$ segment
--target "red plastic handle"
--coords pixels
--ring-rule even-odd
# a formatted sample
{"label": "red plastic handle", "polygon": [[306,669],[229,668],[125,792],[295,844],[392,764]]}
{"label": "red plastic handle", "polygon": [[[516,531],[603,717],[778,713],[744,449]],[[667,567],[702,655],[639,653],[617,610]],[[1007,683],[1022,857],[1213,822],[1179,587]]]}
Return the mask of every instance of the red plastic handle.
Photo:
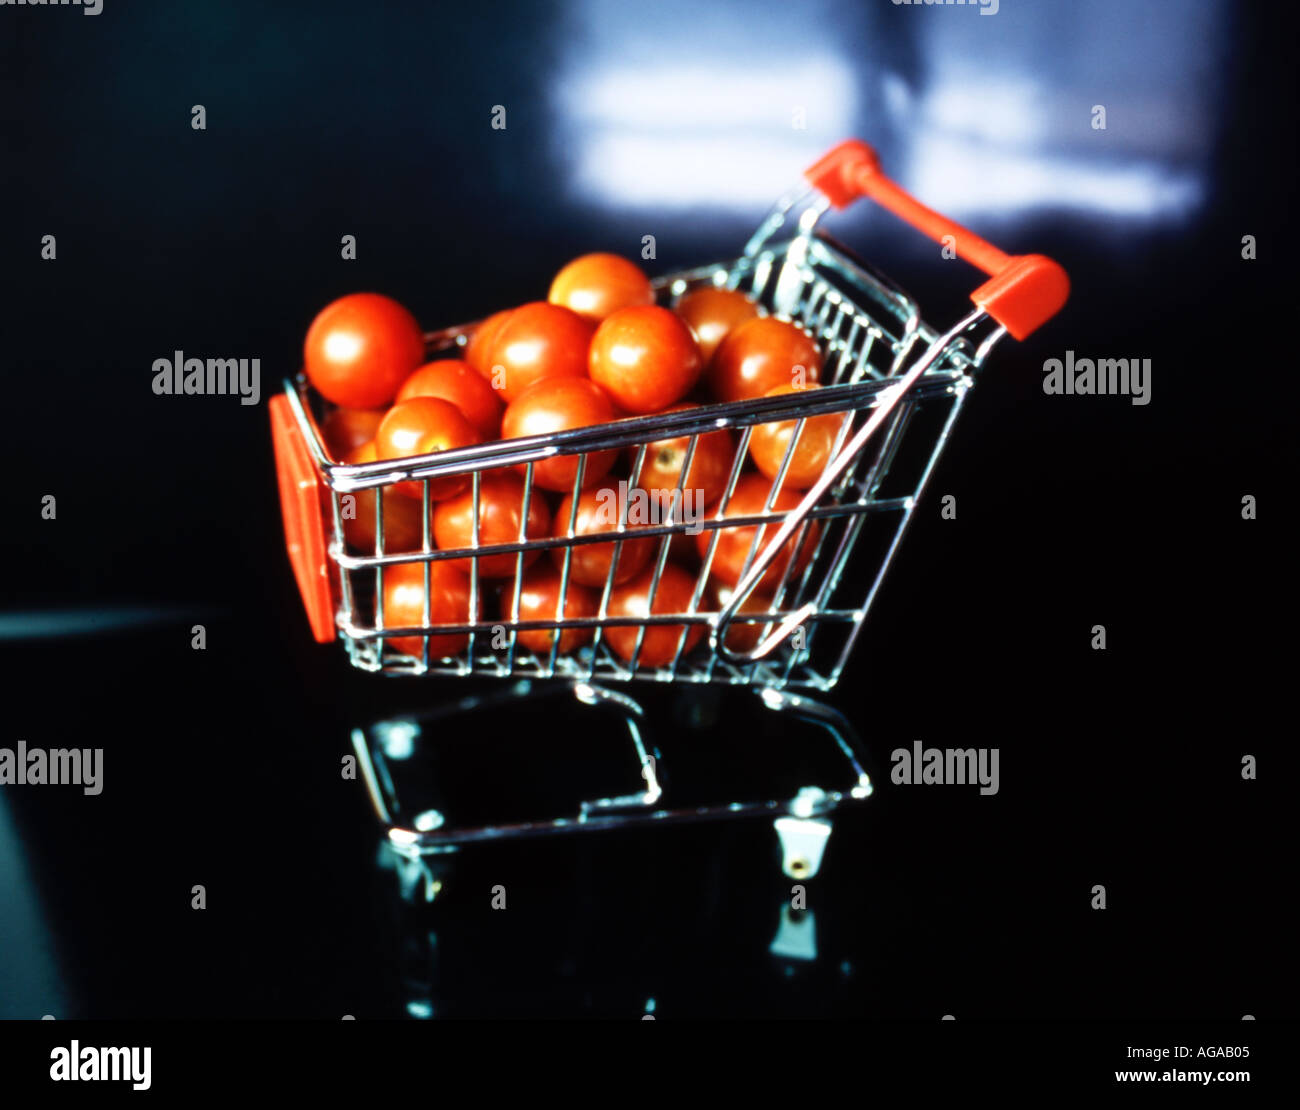
{"label": "red plastic handle", "polygon": [[316,642],[330,642],[335,638],[334,605],[326,549],[321,480],[287,397],[281,394],[270,398],[269,409],[287,552]]}
{"label": "red plastic handle", "polygon": [[1015,338],[1022,341],[1061,309],[1069,296],[1069,277],[1059,264],[1044,255],[1011,256],[919,202],[880,170],[878,155],[869,145],[855,139],[837,145],[804,173],[807,180],[828,198],[835,208],[844,208],[861,196],[872,199],[938,243],[951,236],[956,255],[991,276],[970,297]]}

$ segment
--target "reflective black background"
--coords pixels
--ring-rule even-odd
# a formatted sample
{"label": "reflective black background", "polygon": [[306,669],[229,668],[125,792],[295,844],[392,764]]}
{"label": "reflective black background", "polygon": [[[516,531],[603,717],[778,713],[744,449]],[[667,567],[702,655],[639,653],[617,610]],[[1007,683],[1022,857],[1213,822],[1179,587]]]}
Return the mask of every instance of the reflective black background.
{"label": "reflective black background", "polygon": [[[1293,727],[1281,709],[1294,622],[1283,591],[1284,427],[1290,404],[1295,70],[1269,17],[1227,2],[1001,4],[998,12],[872,4],[545,5],[107,1],[100,17],[65,8],[0,9],[0,240],[7,487],[3,524],[2,745],[104,747],[105,792],[6,788],[0,800],[0,1016],[399,1016],[407,1012],[410,949],[436,927],[442,971],[433,1011],[450,1015],[638,1015],[651,997],[660,1016],[1266,1017],[1290,1005],[1294,826],[1287,813]],[[338,775],[351,725],[463,695],[457,683],[386,681],[349,670],[341,649],[312,643],[283,553],[265,405],[319,306],[356,288],[396,295],[433,328],[539,296],[566,258],[596,248],[634,255],[655,234],[655,273],[736,254],[767,206],[824,148],[853,133],[874,143],[901,182],[1010,250],[1053,254],[1071,271],[1075,295],[1057,322],[991,358],[834,700],[864,733],[879,789],[864,808],[838,817],[821,876],[809,885],[819,958],[785,962],[768,952],[788,891],[768,824],[710,825],[464,852],[432,917],[402,917],[360,786]],[[829,220],[828,229],[914,292],[935,324],[954,320],[976,278],[882,214],[854,211]],[[1001,748],[1001,793],[890,785],[888,751],[914,742]],[[152,395],[151,362],[178,349],[202,357],[260,357],[263,401]],[[730,794],[727,760],[750,767],[764,723],[756,701],[650,697],[661,722],[705,716],[719,795]],[[1083,357],[1151,357],[1153,401],[1043,395],[1041,364],[1069,348]],[[554,709],[495,732],[464,726],[508,774],[512,751],[544,744],[558,798],[578,752],[573,715]],[[95,635],[41,635],[51,610],[107,622]],[[937,518],[943,493],[957,495],[958,520]],[[357,261],[340,260],[341,235],[358,236]],[[207,625],[207,651],[190,650],[192,623]],[[1259,781],[1241,781],[1245,753],[1259,757]],[[1259,520],[1241,520],[1242,495],[1259,498]],[[488,908],[496,883],[510,892],[506,913]],[[1089,650],[1095,623],[1107,625],[1109,649]],[[1093,884],[1106,885],[1109,909],[1089,909]],[[44,234],[57,236],[58,261],[40,260]],[[208,909],[189,909],[193,884],[206,885]],[[1240,259],[1244,234],[1258,237],[1258,260]],[[206,106],[207,131],[190,129],[193,104]],[[57,496],[57,520],[40,519],[43,495]]]}

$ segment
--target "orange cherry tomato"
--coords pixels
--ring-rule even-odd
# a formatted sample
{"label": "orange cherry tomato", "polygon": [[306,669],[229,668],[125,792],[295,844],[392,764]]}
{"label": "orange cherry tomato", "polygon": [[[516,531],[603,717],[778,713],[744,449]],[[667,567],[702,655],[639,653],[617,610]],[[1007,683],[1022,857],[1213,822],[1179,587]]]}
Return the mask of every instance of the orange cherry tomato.
{"label": "orange cherry tomato", "polygon": [[654,294],[650,281],[637,265],[617,255],[605,253],[593,253],[576,258],[561,269],[554,278],[548,294],[549,303],[564,306],[597,324],[616,310],[632,306],[653,304]]}
{"label": "orange cherry tomato", "polygon": [[[560,590],[561,574],[548,564],[541,564],[525,572],[521,585],[517,613],[515,608],[513,583],[504,586],[505,607],[510,611],[512,620],[529,621],[550,621],[558,619],[581,619],[597,617],[599,597],[597,593],[570,580],[565,591],[562,608]],[[559,636],[558,654],[570,654],[593,638],[593,628],[569,628],[562,630],[521,630],[516,633],[519,645],[544,657],[548,657],[555,639]]]}
{"label": "orange cherry tomato", "polygon": [[757,303],[739,291],[716,288],[702,288],[681,297],[674,310],[695,333],[703,360],[708,365],[722,341],[733,328],[747,320],[760,316],[763,312]]}
{"label": "orange cherry tomato", "polygon": [[741,323],[728,333],[717,349],[707,375],[708,388],[720,401],[733,401],[761,396],[777,386],[819,381],[821,358],[813,338],[804,329],[790,322],[769,317],[761,317]]}
{"label": "orange cherry tomato", "polygon": [[[624,506],[620,504],[617,487],[607,486],[601,489],[586,490],[581,494],[573,521],[573,535],[584,536],[616,531],[622,522]],[[603,587],[609,574],[615,551],[616,542],[573,545],[570,563],[570,580],[586,586]],[[627,581],[647,565],[656,552],[658,540],[654,537],[623,539],[614,580],[616,585]],[[553,535],[557,538],[568,537],[574,498],[570,495],[564,498],[553,520]],[[551,548],[552,559],[557,568],[563,567],[566,548]],[[628,531],[636,526],[628,524]]]}
{"label": "orange cherry tomato", "polygon": [[325,398],[345,408],[372,409],[389,405],[405,378],[424,360],[424,338],[416,318],[398,302],[376,293],[357,293],[340,298],[323,309],[310,324],[304,344],[304,368],[310,382]]}
{"label": "orange cherry tomato", "polygon": [[492,338],[486,373],[490,384],[509,404],[534,384],[547,378],[586,378],[588,354],[593,328],[592,324],[567,308],[545,302],[531,302],[513,310],[501,324]]}
{"label": "orange cherry tomato", "polygon": [[[780,519],[773,524],[736,526],[717,529],[718,539],[710,571],[716,583],[733,587],[739,582],[756,533],[761,534],[754,548],[754,562],[774,537],[781,524]],[[798,574],[805,569],[815,547],[822,525],[814,521],[807,525],[805,537],[796,554],[795,547],[800,532],[794,533],[760,579],[757,589],[763,592],[774,592],[795,555],[787,586],[791,585]],[[709,519],[715,520],[738,516],[761,516],[768,513],[767,501],[772,489],[771,481],[761,476],[751,474],[740,477],[723,513],[714,512]],[[771,514],[783,514],[799,505],[801,498],[797,493],[783,488],[776,496]],[[714,529],[704,529],[694,538],[701,558],[706,558]]]}
{"label": "orange cherry tomato", "polygon": [[372,441],[384,415],[384,411],[336,408],[326,416],[321,426],[321,432],[331,457],[337,460],[344,460],[349,453]]}
{"label": "orange cherry tomato", "polygon": [[[719,499],[725,490],[734,461],[735,447],[730,430],[721,430],[699,434],[687,478],[681,484],[683,491],[697,491],[704,507]],[[639,476],[633,475],[636,485],[647,491],[664,505],[670,504],[677,488],[692,436],[682,436],[650,443],[646,449]],[[699,407],[690,404],[677,404],[664,411],[674,412]],[[628,449],[630,463],[634,466],[638,448]]]}
{"label": "orange cherry tomato", "polygon": [[[426,627],[424,609],[426,593],[424,563],[402,563],[385,568],[382,612],[384,627],[389,628]],[[443,562],[431,562],[430,566],[429,614],[428,627],[472,623],[476,618],[470,616],[470,583],[466,577]],[[429,634],[429,656],[431,661],[457,655],[468,645],[469,633]],[[423,636],[387,638],[386,642],[391,649],[420,659],[423,651]]]}
{"label": "orange cherry tomato", "polygon": [[[524,480],[512,471],[485,471],[480,478],[478,521],[478,547],[519,542],[524,513]],[[433,515],[433,528],[436,545],[441,551],[474,547],[473,529],[474,517],[472,485],[461,493],[438,504]],[[529,498],[525,539],[546,538],[550,533],[551,519],[544,493],[533,488]],[[477,556],[479,577],[497,578],[514,576],[517,568],[517,553]],[[446,560],[468,576],[473,558]],[[523,554],[523,564],[526,568],[538,557],[539,551],[530,551]]]}
{"label": "orange cherry tomato", "polygon": [[[801,490],[811,487],[823,473],[832,456],[832,451],[848,414],[833,413],[806,418],[791,456],[791,460],[783,481],[783,488]],[[749,441],[749,452],[760,472],[770,479],[775,480],[794,436],[797,420],[786,420],[755,425]],[[767,391],[765,397],[801,392],[799,388],[789,385],[783,385]],[[802,388],[807,389],[821,388],[814,383]]]}
{"label": "orange cherry tomato", "polygon": [[[566,378],[540,380],[507,406],[502,423],[502,439],[508,439],[547,434],[608,422],[618,417],[608,397],[600,387],[585,378]],[[540,461],[534,464],[534,483],[542,488],[559,492],[571,491],[576,480],[579,455],[566,455]],[[583,482],[584,488],[597,484],[616,462],[618,451],[613,449],[588,453]],[[526,464],[521,464],[519,470],[526,471]]]}
{"label": "orange cherry tomato", "polygon": [[[423,531],[421,507],[417,502],[398,493],[392,487],[383,487],[384,554],[408,553],[422,549]],[[366,555],[376,555],[376,492],[372,487],[340,495],[342,521],[345,538],[349,546]],[[343,460],[350,464],[363,464],[377,461],[373,440],[348,453]]]}
{"label": "orange cherry tomato", "polygon": [[680,399],[694,387],[703,365],[698,345],[689,327],[670,310],[655,305],[622,308],[610,315],[599,325],[591,341],[589,370],[591,379],[604,388],[618,407],[631,414],[647,414],[661,411]]}
{"label": "orange cherry tomato", "polygon": [[491,374],[491,348],[501,327],[514,310],[507,309],[491,315],[482,321],[472,334],[465,349],[465,361],[486,378]]}
{"label": "orange cherry tomato", "polygon": [[[438,398],[420,396],[394,405],[382,420],[375,439],[376,451],[380,460],[389,460],[439,452],[469,446],[481,441],[473,426],[454,404]],[[437,501],[458,494],[471,481],[468,474],[458,474],[429,479],[430,498]],[[404,496],[423,499],[423,481],[402,481],[392,487]]]}
{"label": "orange cherry tomato", "polygon": [[417,396],[432,396],[448,401],[457,407],[485,441],[498,438],[503,404],[486,379],[465,362],[452,359],[435,361],[418,369],[404,382],[397,395],[396,402],[400,403]]}
{"label": "orange cherry tomato", "polygon": [[[663,568],[652,607],[649,603],[649,592],[655,567],[647,568],[636,578],[612,591],[607,611],[610,617],[641,619],[651,615],[669,615],[687,612],[695,587],[695,577],[669,562]],[[705,630],[701,623],[647,626],[637,659],[638,667],[658,667],[668,665],[676,656],[680,644],[683,657],[698,643]],[[632,660],[640,630],[636,626],[611,626],[605,628],[604,637],[614,651],[628,663]]]}

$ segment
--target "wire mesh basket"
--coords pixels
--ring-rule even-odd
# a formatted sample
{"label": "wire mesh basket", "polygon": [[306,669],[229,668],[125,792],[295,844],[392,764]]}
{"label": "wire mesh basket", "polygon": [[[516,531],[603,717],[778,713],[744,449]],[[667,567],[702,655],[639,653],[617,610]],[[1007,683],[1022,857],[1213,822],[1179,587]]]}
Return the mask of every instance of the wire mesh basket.
{"label": "wire mesh basket", "polygon": [[[809,187],[780,200],[738,258],[654,279],[657,302],[671,308],[684,294],[710,286],[745,292],[772,316],[802,325],[815,339],[821,359],[820,388],[725,403],[711,403],[537,437],[505,440],[399,460],[350,465],[331,459],[320,430],[326,407],[300,374],[271,405],[289,552],[317,639],[341,637],[355,667],[395,675],[457,675],[604,683],[638,680],[827,690],[836,684],[981,364],[1005,333],[1022,339],[1063,305],[1069,285],[1061,268],[1043,256],[1009,256],[920,205],[881,173],[871,148],[849,141],[808,170]],[[914,299],[816,229],[822,214],[868,195],[993,276],[972,295],[977,307],[945,332],[925,324]],[[435,543],[431,481],[466,475],[473,535],[466,546],[441,548]],[[486,536],[480,526],[484,488],[506,472],[523,478],[519,534]],[[411,481],[424,488],[418,534],[394,551],[384,523],[389,491]],[[756,501],[749,447],[756,428],[779,423],[789,431],[785,458]],[[810,488],[792,493],[783,487],[798,444],[811,431],[833,436],[829,463]],[[399,574],[423,590],[423,620],[417,624],[385,622],[385,579]],[[559,574],[559,598],[554,613],[526,611],[521,594],[525,568],[548,562]],[[579,528],[578,503],[588,472],[605,467],[612,455],[618,461],[597,484],[615,513],[600,532]],[[728,460],[725,489],[705,505],[690,484],[695,459],[705,451]],[[656,452],[680,452],[676,489],[645,491],[641,480]],[[559,459],[572,463],[572,496],[562,503],[536,483],[538,465]],[[436,566],[451,560],[469,583],[452,614],[437,603]],[[475,330],[474,323],[427,334],[427,358],[457,356]],[[619,586],[633,561],[651,578],[642,605],[626,604]],[[549,527],[532,529],[530,510],[541,504]],[[364,530],[349,525],[359,510],[369,514]],[[591,568],[608,568],[597,582]]]}

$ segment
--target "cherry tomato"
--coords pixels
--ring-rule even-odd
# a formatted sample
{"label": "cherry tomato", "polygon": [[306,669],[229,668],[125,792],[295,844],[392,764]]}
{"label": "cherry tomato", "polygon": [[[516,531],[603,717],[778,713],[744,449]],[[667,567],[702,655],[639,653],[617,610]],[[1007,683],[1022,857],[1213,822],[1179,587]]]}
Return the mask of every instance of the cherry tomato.
{"label": "cherry tomato", "polygon": [[[413,552],[422,549],[423,530],[421,506],[417,502],[396,492],[392,487],[383,487],[384,554]],[[347,543],[364,555],[377,554],[376,539],[375,489],[370,488],[340,495],[343,530]],[[348,453],[343,460],[350,464],[362,464],[377,461],[373,440]]]}
{"label": "cherry tomato", "polygon": [[[547,434],[608,422],[618,418],[613,406],[601,388],[585,378],[556,378],[540,381],[507,406],[502,423],[502,439],[508,439]],[[544,489],[560,492],[571,491],[576,480],[579,455],[567,455],[543,460],[534,464],[534,483]],[[618,452],[614,449],[587,453],[583,487],[595,486],[614,465]],[[526,464],[521,464],[519,470],[526,470]]]}
{"label": "cherry tomato", "polygon": [[[761,623],[746,624],[735,619],[729,626],[724,642],[732,651],[743,652],[752,651],[761,641],[764,635],[772,631],[772,626]],[[774,598],[754,590],[737,609],[737,616],[762,614],[772,611]],[[726,606],[731,599],[734,590],[729,586],[715,584],[712,590],[717,612]]]}
{"label": "cherry tomato", "polygon": [[[782,524],[779,520],[772,524],[737,526],[717,529],[718,540],[710,570],[713,578],[719,584],[733,586],[739,582],[756,532],[761,534],[754,551],[755,562]],[[753,474],[740,477],[723,514],[713,513],[710,518],[714,520],[737,516],[760,516],[768,514],[767,503],[772,487],[770,480]],[[791,561],[799,534],[796,530],[761,578],[757,588],[764,592],[774,592]],[[804,542],[800,545],[787,585],[792,584],[797,574],[807,567],[820,532],[821,523],[814,521],[807,525]],[[783,514],[799,505],[801,498],[797,493],[783,488],[776,497],[770,513]],[[704,529],[695,537],[701,559],[706,558],[714,529]]]}
{"label": "cherry tomato", "polygon": [[617,406],[629,414],[644,414],[658,412],[679,400],[694,387],[703,366],[698,346],[690,329],[668,309],[654,305],[623,308],[609,315],[596,330],[591,342],[589,372],[592,380],[603,387]]}
{"label": "cherry tomato", "polygon": [[[571,577],[566,589],[562,609],[560,592],[561,574],[548,564],[541,564],[527,571],[522,579],[517,613],[515,609],[513,583],[504,586],[505,606],[510,612],[512,620],[535,621],[593,618],[598,614],[599,594],[574,582]],[[593,630],[589,628],[570,628],[562,630],[521,630],[516,633],[518,644],[544,657],[548,657],[558,632],[559,638],[558,654],[569,654],[593,639]]]}
{"label": "cherry tomato", "polygon": [[332,458],[343,461],[349,453],[372,441],[384,415],[384,411],[336,408],[326,416],[321,426],[323,438]]}
{"label": "cherry tomato", "polygon": [[[699,435],[686,480],[681,483],[683,492],[699,491],[694,495],[702,499],[701,506],[707,506],[720,498],[726,487],[734,460],[734,444],[730,431],[724,429]],[[639,477],[634,475],[637,486],[648,491],[665,506],[672,503],[692,437],[681,436],[650,443],[646,448]],[[698,407],[690,404],[679,404],[670,407],[666,412],[676,412]],[[633,447],[628,450],[630,464],[635,465],[638,448]]]}
{"label": "cherry tomato", "polygon": [[605,253],[593,253],[574,259],[558,272],[549,290],[548,301],[568,308],[597,324],[615,311],[626,307],[653,304],[654,294],[650,281],[637,265],[617,255]]}
{"label": "cherry tomato", "polygon": [[675,307],[676,314],[687,323],[696,335],[702,358],[706,364],[710,362],[716,350],[728,333],[739,324],[762,314],[761,306],[739,291],[716,288],[703,288],[682,296]]}
{"label": "cherry tomato", "polygon": [[567,308],[545,302],[531,302],[512,311],[493,336],[488,355],[487,377],[493,388],[508,402],[512,402],[535,383],[548,378],[585,378],[593,325]]}
{"label": "cherry tomato", "polygon": [[490,316],[483,320],[471,335],[465,351],[465,361],[486,378],[491,374],[491,348],[501,327],[514,310],[506,309]]}
{"label": "cherry tomato", "polygon": [[[642,619],[651,615],[669,615],[687,612],[695,590],[695,577],[668,562],[663,568],[652,606],[647,602],[655,567],[649,567],[636,578],[612,591],[607,610],[609,616]],[[683,657],[698,643],[705,630],[701,623],[647,626],[637,661],[639,667],[658,667],[668,665],[675,657],[681,643]],[[611,626],[605,628],[604,637],[614,651],[625,661],[631,661],[640,631],[636,626]]]}
{"label": "cherry tomato", "polygon": [[[831,458],[833,449],[847,416],[841,413],[806,417],[783,481],[783,488],[801,490],[811,487],[824,471]],[[793,438],[797,420],[786,420],[755,425],[749,441],[749,452],[760,472],[770,479],[775,480]],[[789,385],[783,385],[767,391],[765,397],[801,392],[799,388]],[[821,388],[815,384],[809,384],[806,389]]]}
{"label": "cherry tomato", "polygon": [[310,324],[304,345],[304,367],[311,384],[327,399],[343,407],[361,409],[381,408],[391,402],[404,379],[424,360],[424,343],[422,331],[414,316],[398,302],[376,293],[357,293],[340,298],[323,309]]}
{"label": "cherry tomato", "polygon": [[[493,545],[519,542],[523,511],[524,481],[514,471],[485,471],[480,478],[478,522],[478,544],[480,548]],[[432,519],[436,546],[441,550],[473,548],[473,490],[472,485],[460,494],[437,505]],[[546,538],[550,533],[551,519],[544,493],[534,487],[529,498],[526,533],[526,539]],[[502,553],[477,557],[479,577],[496,578],[513,576],[517,568],[517,553]],[[448,560],[462,573],[468,576],[473,559]],[[537,558],[539,551],[524,552],[523,563],[525,568]]]}
{"label": "cherry tomato", "polygon": [[[452,402],[432,397],[415,397],[393,406],[383,419],[376,435],[375,444],[379,459],[389,460],[439,452],[480,443],[480,437],[468,420]],[[466,473],[429,479],[430,499],[439,500],[453,496],[466,487],[471,478]],[[423,499],[423,481],[405,481],[396,483],[393,488],[405,496]]]}
{"label": "cherry tomato", "polygon": [[[466,577],[443,562],[430,562],[429,617],[427,627],[424,616],[425,592],[424,564],[420,563],[396,564],[385,569],[382,612],[384,627],[391,628],[430,627],[471,623],[476,619],[470,616],[470,583]],[[429,655],[431,661],[455,655],[465,649],[469,639],[468,633],[429,635]],[[423,636],[389,638],[385,641],[391,649],[420,659],[423,649]]]}
{"label": "cherry tomato", "polygon": [[716,351],[707,375],[708,386],[715,397],[722,401],[733,401],[761,396],[777,386],[819,381],[821,359],[814,340],[805,330],[790,322],[768,317],[761,317],[738,324],[724,339]]}
{"label": "cherry tomato", "polygon": [[473,370],[468,363],[457,360],[448,359],[434,362],[417,369],[406,381],[398,392],[396,400],[398,404],[417,396],[429,396],[443,399],[455,405],[474,427],[484,441],[498,438],[503,407],[501,400],[482,375]]}
{"label": "cherry tomato", "polygon": [[[579,499],[573,530],[575,537],[616,531],[622,522],[625,505],[620,505],[618,487],[607,486],[603,488],[584,491]],[[586,586],[603,587],[610,571],[616,544],[609,543],[575,544],[571,549],[570,580]],[[626,582],[647,565],[656,552],[658,541],[655,537],[623,539],[614,580],[615,585]],[[553,535],[558,538],[568,536],[574,497],[570,495],[563,499],[553,521]],[[565,548],[557,547],[550,550],[556,568],[564,566]],[[636,526],[628,524],[628,531]]]}

